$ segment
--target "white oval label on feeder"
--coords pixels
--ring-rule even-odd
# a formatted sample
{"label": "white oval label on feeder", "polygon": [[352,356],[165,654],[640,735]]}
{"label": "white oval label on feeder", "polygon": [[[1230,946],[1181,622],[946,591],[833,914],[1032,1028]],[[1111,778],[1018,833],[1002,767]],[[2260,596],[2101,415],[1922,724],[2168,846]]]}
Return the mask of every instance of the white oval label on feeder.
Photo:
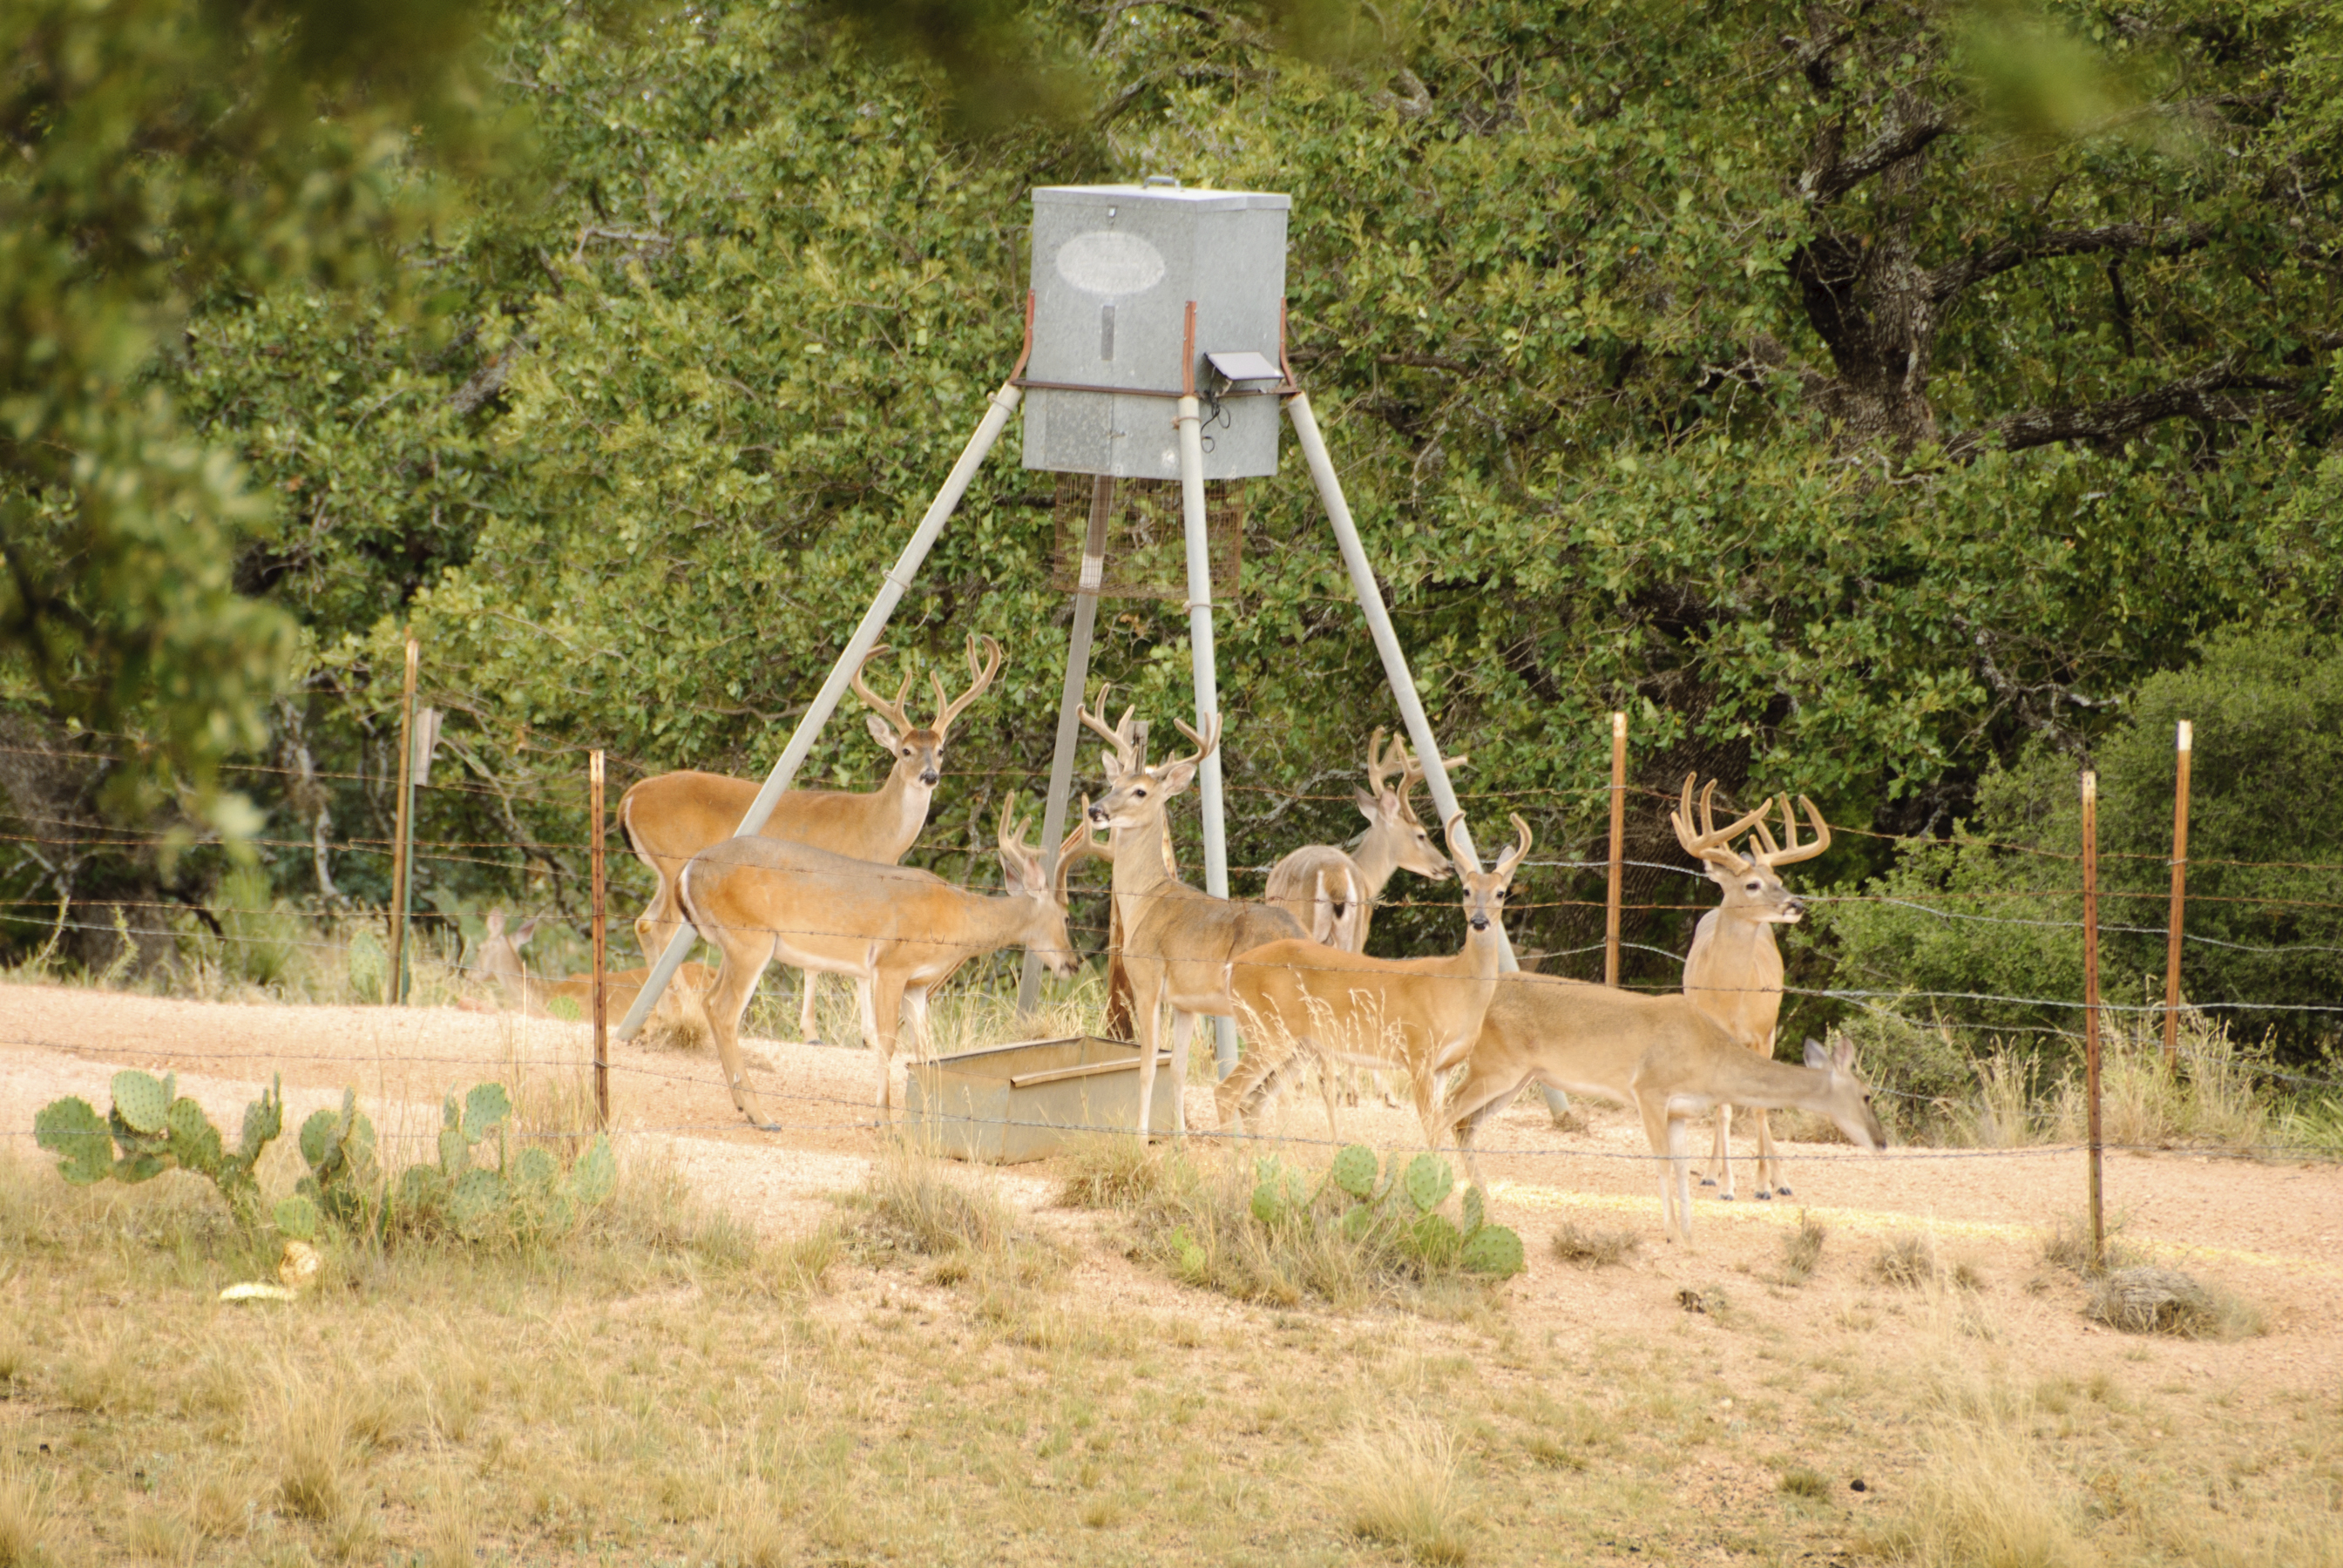
{"label": "white oval label on feeder", "polygon": [[1147,291],[1163,279],[1167,269],[1162,256],[1152,245],[1140,236],[1118,231],[1094,230],[1075,236],[1058,247],[1054,266],[1061,278],[1078,290],[1096,296],[1127,296]]}

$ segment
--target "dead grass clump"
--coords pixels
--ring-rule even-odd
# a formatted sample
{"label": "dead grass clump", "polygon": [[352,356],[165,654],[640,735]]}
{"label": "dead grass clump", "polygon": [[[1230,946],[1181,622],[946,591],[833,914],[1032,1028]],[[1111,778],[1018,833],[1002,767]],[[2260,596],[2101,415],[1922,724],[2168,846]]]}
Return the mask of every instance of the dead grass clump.
{"label": "dead grass clump", "polygon": [[1807,1465],[1793,1465],[1781,1473],[1776,1488],[1784,1494],[1815,1502],[1826,1502],[1833,1493],[1830,1483],[1821,1473]]}
{"label": "dead grass clump", "polygon": [[475,1513],[463,1493],[460,1481],[451,1475],[444,1479],[436,1493],[425,1521],[421,1562],[428,1568],[469,1568],[476,1563],[478,1525]]}
{"label": "dead grass clump", "polygon": [[[2102,1056],[2101,1102],[2103,1137],[2109,1145],[2140,1147],[2187,1145],[2250,1149],[2270,1141],[2271,1107],[2257,1091],[2257,1065],[2267,1065],[2272,1048],[2234,1041],[2227,1025],[2184,1009],[2177,1040],[2177,1065],[2167,1065],[2162,1051],[2160,1016],[2153,1012],[2134,1013],[2107,1042]],[[2087,1104],[2082,1077],[2075,1073],[2060,1088],[2053,1115],[2059,1138],[2078,1141],[2087,1135]]]}
{"label": "dead grass clump", "polygon": [[1473,1502],[1455,1442],[1445,1425],[1423,1416],[1404,1416],[1376,1426],[1358,1428],[1335,1447],[1336,1478],[1328,1486],[1330,1500],[1352,1533],[1363,1539],[1398,1547],[1419,1563],[1459,1565],[1467,1560],[1466,1529]]}
{"label": "dead grass clump", "polygon": [[339,1555],[352,1555],[364,1548],[370,1533],[361,1477],[360,1442],[386,1438],[391,1419],[382,1393],[345,1367],[320,1382],[289,1377],[283,1387],[278,1433],[278,1498],[289,1514],[323,1525]]}
{"label": "dead grass clump", "polygon": [[[2045,1262],[2081,1276],[2095,1273],[2091,1260],[2091,1231],[2087,1215],[2068,1214],[2059,1217],[2042,1239],[2041,1252]],[[2125,1222],[2123,1215],[2110,1217],[2104,1222],[2105,1269],[2128,1268],[2140,1261],[2135,1250],[2119,1240]]]}
{"label": "dead grass clump", "polygon": [[1621,1264],[1640,1248],[1642,1237],[1632,1230],[1587,1225],[1574,1221],[1566,1221],[1553,1233],[1550,1249],[1553,1256],[1562,1261],[1589,1270]]}
{"label": "dead grass clump", "polygon": [[1810,1280],[1818,1267],[1827,1232],[1825,1227],[1807,1211],[1800,1210],[1798,1228],[1784,1237],[1784,1263],[1781,1277],[1784,1282],[1800,1286]]}
{"label": "dead grass clump", "polygon": [[2140,1266],[2112,1271],[2095,1282],[2086,1313],[2093,1319],[2126,1332],[2163,1334],[2189,1339],[2234,1340],[2263,1332],[2264,1322],[2258,1309],[2227,1291],[2203,1283],[2184,1271],[2156,1266]]}
{"label": "dead grass clump", "polygon": [[1874,1252],[1869,1269],[1873,1277],[1884,1283],[1908,1289],[1927,1289],[1949,1286],[1971,1292],[1982,1288],[1983,1280],[1968,1262],[1944,1259],[1934,1236],[1924,1232],[1905,1232],[1891,1237]]}
{"label": "dead grass clump", "polygon": [[898,1146],[874,1157],[862,1194],[875,1220],[897,1241],[923,1256],[940,1256],[958,1251],[985,1254],[1005,1252],[1016,1231],[1014,1211],[997,1193],[950,1172],[940,1160]]}
{"label": "dead grass clump", "polygon": [[2032,1436],[2024,1416],[1989,1402],[1971,1408],[1968,1417],[1947,1416],[1929,1438],[1930,1460],[1911,1488],[1908,1503],[1862,1543],[1872,1554],[1916,1568],[1969,1568],[1981,1564],[2010,1568],[2095,1568],[2100,1560],[2081,1533],[2082,1511]]}
{"label": "dead grass clump", "polygon": [[1066,1173],[1059,1189],[1058,1201],[1063,1206],[1082,1209],[1128,1211],[1159,1197],[1167,1186],[1163,1160],[1134,1136],[1092,1135],[1071,1142],[1064,1156]]}
{"label": "dead grass clump", "polygon": [[0,1470],[0,1568],[45,1568],[53,1562],[52,1544],[55,1525],[53,1486],[41,1484],[11,1462]]}

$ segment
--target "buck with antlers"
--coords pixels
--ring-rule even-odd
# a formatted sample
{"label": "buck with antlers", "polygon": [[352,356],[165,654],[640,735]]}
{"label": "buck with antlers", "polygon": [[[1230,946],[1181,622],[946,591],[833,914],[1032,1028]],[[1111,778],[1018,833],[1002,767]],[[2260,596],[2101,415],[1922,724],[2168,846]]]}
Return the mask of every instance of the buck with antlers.
{"label": "buck with antlers", "polygon": [[[930,724],[916,724],[905,709],[913,678],[908,671],[892,700],[880,699],[857,670],[851,688],[871,711],[866,718],[870,736],[895,759],[887,779],[872,792],[792,789],[781,796],[758,836],[805,844],[857,860],[889,865],[898,862],[921,832],[941,770],[944,748],[952,722],[990,687],[1002,662],[1001,646],[989,636],[980,638],[988,658],[980,666],[976,636],[966,646],[971,685],[957,699],[949,696],[940,677],[930,671],[938,709]],[[756,781],[686,769],[643,779],[627,791],[618,804],[618,818],[629,844],[658,881],[656,895],[634,925],[644,953],[655,961],[684,920],[676,894],[676,878],[695,855],[732,837],[760,788]],[[815,972],[806,972],[800,1033],[809,1043],[817,1040]],[[864,668],[890,650],[882,644],[865,656]]]}
{"label": "buck with antlers", "polygon": [[1045,876],[1038,854],[1023,843],[1013,799],[1003,806],[998,837],[1007,890],[1001,897],[974,893],[918,869],[857,860],[807,845],[766,838],[734,837],[693,857],[678,879],[678,898],[686,918],[724,957],[706,1001],[723,1070],[738,1109],[759,1126],[771,1126],[745,1078],[739,1041],[739,1022],[765,966],[776,958],[809,971],[845,974],[856,982],[865,1038],[879,1067],[876,1103],[883,1117],[891,1109],[891,1063],[900,1020],[908,1008],[916,1041],[923,1054],[930,1046],[927,1011],[930,993],[968,960],[1012,945],[1034,950],[1052,975],[1071,974],[1078,964],[1066,927],[1066,878],[1085,855],[1102,855],[1082,820],[1061,845],[1055,879]]}
{"label": "buck with antlers", "polygon": [[[1449,824],[1448,836],[1464,890],[1467,941],[1459,953],[1407,960],[1378,960],[1303,939],[1282,940],[1244,952],[1232,962],[1229,984],[1252,1050],[1218,1091],[1222,1124],[1235,1129],[1266,1093],[1277,1071],[1298,1057],[1318,1061],[1322,1083],[1334,1060],[1395,1068],[1405,1074],[1427,1135],[1435,1130],[1439,1076],[1465,1059],[1475,1043],[1499,975],[1503,940],[1503,914],[1510,881],[1533,842],[1529,825],[1517,814],[1512,818],[1518,839],[1483,873],[1458,838],[1461,817]],[[1331,1087],[1325,1092],[1330,1135],[1339,1137]]]}
{"label": "buck with antlers", "polygon": [[1804,1067],[1748,1053],[1733,1032],[1688,996],[1641,994],[1551,976],[1513,973],[1500,978],[1462,1078],[1447,1099],[1441,1132],[1455,1139],[1473,1183],[1483,1186],[1473,1143],[1480,1127],[1530,1084],[1615,1100],[1637,1109],[1659,1171],[1664,1230],[1673,1240],[1692,1240],[1689,1119],[1734,1104],[1763,1109],[1800,1108],[1825,1115],[1859,1148],[1875,1151],[1885,1147],[1885,1133],[1872,1108],[1870,1088],[1856,1070],[1850,1044],[1830,1050],[1807,1041]]}
{"label": "buck with antlers", "polygon": [[[1354,800],[1369,825],[1356,847],[1349,851],[1331,846],[1305,846],[1284,856],[1270,870],[1264,898],[1293,913],[1315,940],[1354,952],[1364,951],[1373,905],[1395,871],[1405,869],[1438,882],[1453,875],[1453,866],[1431,839],[1409,797],[1425,774],[1400,738],[1384,749],[1385,731],[1378,728],[1371,738],[1368,754],[1369,790],[1354,790]],[[1465,765],[1466,757],[1445,759],[1449,769]]]}
{"label": "buck with antlers", "polygon": [[[1707,867],[1707,875],[1723,890],[1723,901],[1699,920],[1684,971],[1684,994],[1744,1049],[1771,1060],[1783,997],[1784,967],[1773,927],[1801,920],[1805,905],[1783,883],[1778,869],[1821,855],[1832,842],[1828,827],[1809,799],[1799,797],[1815,835],[1802,844],[1789,796],[1779,797],[1785,839],[1776,843],[1765,821],[1775,802],[1768,799],[1720,831],[1713,822],[1714,779],[1700,792],[1698,833],[1693,831],[1694,775],[1688,774],[1671,820],[1683,849]],[[1789,1196],[1764,1105],[1752,1103],[1757,1145],[1756,1197]],[[1701,1179],[1704,1186],[1721,1181],[1720,1197],[1735,1197],[1728,1143],[1734,1101],[1719,1101],[1710,1175]],[[1745,855],[1733,849],[1732,841],[1745,830],[1752,830],[1759,846]]]}
{"label": "buck with antlers", "polygon": [[1305,930],[1289,912],[1276,906],[1219,899],[1180,881],[1167,868],[1166,804],[1193,781],[1198,766],[1218,745],[1221,726],[1217,715],[1202,736],[1182,722],[1178,727],[1198,749],[1192,754],[1157,766],[1141,761],[1129,708],[1113,729],[1085,708],[1080,719],[1114,748],[1116,765],[1111,786],[1085,812],[1089,822],[1112,830],[1113,898],[1122,938],[1121,962],[1131,987],[1131,1014],[1140,1049],[1141,1080],[1137,1127],[1148,1128],[1163,1007],[1172,1013],[1171,1049],[1175,1131],[1185,1134],[1184,1091],[1189,1046],[1200,1016],[1237,1016],[1228,988],[1228,961],[1240,952],[1284,938],[1302,938]]}

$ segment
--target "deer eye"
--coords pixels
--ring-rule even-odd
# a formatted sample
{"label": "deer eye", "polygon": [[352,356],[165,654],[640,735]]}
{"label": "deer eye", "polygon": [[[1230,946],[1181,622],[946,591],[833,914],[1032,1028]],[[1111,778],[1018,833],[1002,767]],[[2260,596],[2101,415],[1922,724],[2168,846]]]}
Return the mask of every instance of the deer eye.
{"label": "deer eye", "polygon": [[1745,890],[1753,892],[1761,890],[1762,883],[1752,879],[1745,886]]}

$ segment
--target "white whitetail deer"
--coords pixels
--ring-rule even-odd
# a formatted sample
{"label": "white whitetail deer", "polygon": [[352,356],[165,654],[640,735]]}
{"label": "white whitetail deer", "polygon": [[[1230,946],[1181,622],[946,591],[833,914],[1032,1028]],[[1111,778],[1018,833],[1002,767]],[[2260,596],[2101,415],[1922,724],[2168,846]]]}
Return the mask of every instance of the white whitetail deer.
{"label": "white whitetail deer", "polygon": [[1447,1099],[1442,1132],[1453,1134],[1473,1183],[1483,1184],[1472,1142],[1479,1128],[1531,1083],[1620,1101],[1639,1111],[1659,1171],[1664,1230],[1671,1239],[1690,1242],[1692,1228],[1688,1120],[1728,1104],[1766,1109],[1800,1108],[1827,1116],[1856,1147],[1874,1151],[1885,1148],[1886,1135],[1871,1106],[1871,1090],[1855,1069],[1850,1044],[1828,1051],[1810,1040],[1803,1068],[1751,1054],[1727,1029],[1686,996],[1642,994],[1549,976],[1511,973],[1499,980],[1463,1076]]}
{"label": "white whitetail deer", "polygon": [[[1251,1050],[1218,1091],[1222,1125],[1237,1130],[1286,1064],[1303,1059],[1318,1062],[1323,1084],[1336,1060],[1395,1069],[1405,1075],[1427,1136],[1436,1130],[1440,1076],[1471,1052],[1499,976],[1503,942],[1503,910],[1512,878],[1532,844],[1531,829],[1518,814],[1511,818],[1518,837],[1486,873],[1479,869],[1456,837],[1462,816],[1449,825],[1448,834],[1464,890],[1466,943],[1458,953],[1406,960],[1374,959],[1302,939],[1282,940],[1243,952],[1231,961],[1229,984]],[[1330,1135],[1338,1137],[1332,1091],[1325,1091]]]}
{"label": "white whitetail deer", "polygon": [[[871,737],[895,759],[887,779],[872,792],[793,789],[781,796],[759,836],[802,843],[858,860],[894,865],[914,843],[925,824],[951,723],[990,687],[1003,660],[1000,644],[988,636],[980,639],[988,658],[979,666],[979,638],[970,636],[966,651],[972,684],[957,699],[949,696],[940,678],[930,671],[938,709],[930,724],[916,725],[905,709],[912,678],[908,671],[892,700],[880,699],[857,670],[851,689],[872,711],[865,717]],[[640,780],[621,797],[617,816],[629,844],[657,879],[657,891],[634,926],[645,957],[656,961],[684,920],[676,897],[676,879],[693,856],[732,837],[759,790],[758,781],[685,769]],[[806,973],[799,1032],[807,1042],[817,1041],[816,978]],[[865,656],[864,668],[890,650],[882,644]]]}
{"label": "white whitetail deer", "polygon": [[[1356,952],[1364,951],[1375,900],[1396,870],[1407,869],[1439,882],[1453,875],[1453,865],[1434,844],[1416,813],[1410,796],[1425,774],[1400,738],[1384,749],[1385,731],[1378,728],[1372,735],[1368,753],[1369,790],[1354,790],[1354,799],[1369,827],[1352,850],[1319,844],[1298,849],[1277,861],[1269,873],[1263,899],[1292,912],[1315,940]],[[1463,766],[1468,759],[1460,756],[1444,761],[1450,769]]]}
{"label": "white whitetail deer", "polygon": [[730,839],[694,856],[678,879],[679,902],[699,933],[724,954],[707,1001],[724,1074],[737,1107],[754,1123],[772,1126],[746,1081],[739,1042],[739,1022],[763,970],[775,957],[809,971],[845,974],[856,982],[864,1033],[879,1068],[876,1103],[883,1117],[891,1110],[891,1063],[900,1020],[907,1009],[921,1052],[930,1047],[927,1010],[930,993],[968,960],[1015,944],[1034,950],[1052,974],[1068,975],[1078,966],[1066,927],[1065,877],[1085,854],[1100,854],[1083,821],[1063,843],[1055,879],[1045,877],[1039,856],[1023,843],[1013,800],[1004,804],[998,837],[1008,890],[999,897],[972,892],[918,869],[857,860],[803,844],[759,837]]}
{"label": "white whitetail deer", "polygon": [[[548,1017],[570,1021],[591,1020],[592,979],[590,972],[551,980],[530,974],[520,952],[538,929],[538,917],[531,916],[509,930],[502,909],[491,909],[485,917],[486,931],[470,964],[472,977],[493,990],[501,1004],[533,1017]],[[652,1014],[654,1029],[670,1038],[695,1044],[710,1032],[700,1000],[716,971],[702,964],[686,964]],[[615,1021],[631,1007],[649,974],[648,967],[605,972],[607,1016]]]}
{"label": "white whitetail deer", "polygon": [[[1775,802],[1768,799],[1720,831],[1713,822],[1714,779],[1700,792],[1698,833],[1693,830],[1694,775],[1688,774],[1671,821],[1684,850],[1705,864],[1708,877],[1723,890],[1723,902],[1699,920],[1684,971],[1684,994],[1724,1028],[1742,1048],[1771,1060],[1783,995],[1784,967],[1773,927],[1798,921],[1805,904],[1787,890],[1777,869],[1818,856],[1830,847],[1830,829],[1809,799],[1799,797],[1815,836],[1802,845],[1789,796],[1779,797],[1785,837],[1776,844],[1765,823]],[[1764,1105],[1753,1105],[1757,1144],[1755,1196],[1790,1195]],[[1710,1175],[1702,1185],[1721,1181],[1720,1197],[1735,1197],[1728,1143],[1734,1101],[1719,1104]],[[1752,830],[1761,847],[1738,854],[1731,842],[1745,830]]]}
{"label": "white whitetail deer", "polygon": [[1121,963],[1131,988],[1131,1013],[1139,1050],[1141,1079],[1137,1127],[1149,1128],[1163,1007],[1172,1009],[1172,1086],[1176,1136],[1186,1133],[1184,1091],[1190,1042],[1200,1016],[1237,1016],[1227,985],[1228,961],[1239,952],[1283,938],[1302,938],[1305,930],[1291,913],[1272,905],[1218,899],[1182,882],[1168,869],[1166,804],[1193,781],[1199,763],[1218,745],[1220,728],[1216,716],[1205,734],[1177,725],[1198,749],[1192,754],[1157,766],[1141,761],[1129,708],[1114,729],[1083,708],[1081,720],[1112,745],[1117,763],[1109,789],[1085,810],[1089,822],[1111,829],[1114,905],[1122,937]]}

